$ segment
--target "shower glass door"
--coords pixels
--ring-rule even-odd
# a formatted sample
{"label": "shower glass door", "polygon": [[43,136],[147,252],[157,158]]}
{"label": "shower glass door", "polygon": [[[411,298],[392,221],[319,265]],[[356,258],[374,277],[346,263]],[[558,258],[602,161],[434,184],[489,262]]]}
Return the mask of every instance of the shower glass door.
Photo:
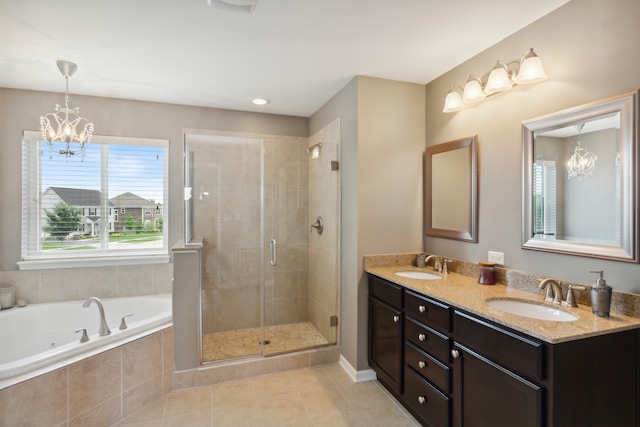
{"label": "shower glass door", "polygon": [[[339,127],[326,134],[335,138],[325,137],[316,158],[306,151],[315,138],[266,135],[222,134],[202,130],[185,134],[185,241],[203,239],[201,299],[201,334],[202,362],[210,362],[252,356],[268,356],[330,345],[337,342],[337,320],[339,285],[339,171],[332,165],[339,160]],[[319,217],[323,218],[323,234],[311,227]]]}

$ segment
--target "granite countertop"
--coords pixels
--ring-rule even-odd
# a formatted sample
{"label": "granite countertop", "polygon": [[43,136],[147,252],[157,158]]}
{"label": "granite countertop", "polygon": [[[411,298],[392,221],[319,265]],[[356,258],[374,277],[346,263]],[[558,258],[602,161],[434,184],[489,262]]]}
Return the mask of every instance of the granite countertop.
{"label": "granite countertop", "polygon": [[[614,313],[608,318],[597,317],[591,311],[591,307],[579,304],[578,307],[566,307],[544,302],[544,295],[542,291],[538,294],[498,284],[492,285],[479,285],[477,279],[456,273],[440,274],[429,268],[420,268],[413,266],[390,266],[388,267],[366,267],[365,271],[402,286],[487,319],[552,344],[632,329],[640,328],[640,319]],[[570,322],[546,321],[511,314],[489,306],[485,301],[491,298],[510,298],[542,303],[557,309],[573,313],[578,319]],[[443,279],[429,280],[414,279],[397,276],[396,271],[425,271],[440,275]]]}

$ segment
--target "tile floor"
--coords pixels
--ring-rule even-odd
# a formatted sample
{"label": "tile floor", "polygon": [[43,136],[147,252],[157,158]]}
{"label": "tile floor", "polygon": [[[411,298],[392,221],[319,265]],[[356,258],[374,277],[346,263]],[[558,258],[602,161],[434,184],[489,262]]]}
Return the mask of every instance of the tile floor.
{"label": "tile floor", "polygon": [[420,425],[376,380],[355,384],[337,363],[316,367],[267,375],[253,378],[171,392],[116,425],[120,427],[190,427],[281,426],[310,427],[325,426],[329,427],[352,426],[364,427],[373,426],[387,427]]}
{"label": "tile floor", "polygon": [[[250,328],[245,329],[204,334],[202,341],[203,361],[209,361],[222,360],[239,357],[260,354],[261,328]],[[264,347],[264,355],[272,355],[289,352],[301,349],[307,349],[330,344],[310,322],[296,323],[264,327],[265,340],[270,343]]]}

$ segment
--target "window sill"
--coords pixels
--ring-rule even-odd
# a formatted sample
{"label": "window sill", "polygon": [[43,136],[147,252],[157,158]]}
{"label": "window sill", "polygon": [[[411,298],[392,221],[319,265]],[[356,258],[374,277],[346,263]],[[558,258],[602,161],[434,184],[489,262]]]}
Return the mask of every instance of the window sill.
{"label": "window sill", "polygon": [[20,271],[33,270],[67,268],[97,267],[131,265],[164,264],[170,262],[170,255],[152,255],[150,256],[105,257],[101,258],[69,259],[52,259],[30,260],[19,261],[17,264]]}

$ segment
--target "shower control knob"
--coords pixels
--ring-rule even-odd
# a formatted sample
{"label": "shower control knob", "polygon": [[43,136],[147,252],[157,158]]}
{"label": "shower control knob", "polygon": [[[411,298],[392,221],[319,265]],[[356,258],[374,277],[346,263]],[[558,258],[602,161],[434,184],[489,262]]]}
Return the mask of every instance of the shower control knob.
{"label": "shower control knob", "polygon": [[427,338],[425,334],[421,333],[418,335],[418,339],[421,341],[425,341]]}
{"label": "shower control knob", "polygon": [[420,305],[419,307],[419,311],[420,313],[424,313],[426,311],[426,307],[424,305]]}
{"label": "shower control knob", "polygon": [[399,322],[399,316],[395,315],[394,317],[393,315],[393,320],[395,323]]}

